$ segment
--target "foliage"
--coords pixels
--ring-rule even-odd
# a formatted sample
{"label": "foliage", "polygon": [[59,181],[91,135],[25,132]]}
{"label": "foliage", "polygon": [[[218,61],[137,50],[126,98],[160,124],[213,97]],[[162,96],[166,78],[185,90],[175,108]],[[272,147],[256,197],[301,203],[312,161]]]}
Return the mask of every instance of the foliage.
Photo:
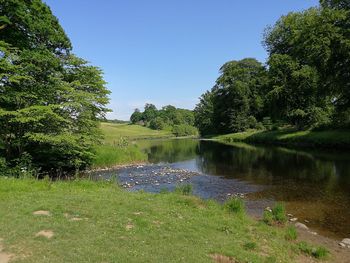
{"label": "foliage", "polygon": [[159,110],[152,104],[146,104],[144,112],[140,112],[140,109],[135,109],[134,113],[131,115],[130,120],[133,124],[140,124],[155,130],[171,130],[177,136],[197,135],[197,131],[194,127],[194,123],[195,119],[193,111],[177,108],[171,105],[164,106]]}
{"label": "foliage", "polygon": [[244,215],[245,213],[245,206],[243,200],[239,198],[232,198],[227,201],[226,201],[224,205],[225,207],[228,211],[238,215]]}
{"label": "foliage", "polygon": [[185,124],[180,124],[182,125],[174,125],[172,129],[172,133],[177,137],[186,136],[194,136],[198,135],[198,130],[193,126]]}
{"label": "foliage", "polygon": [[[195,110],[195,123],[202,135],[231,133],[244,131],[250,128],[262,128],[260,122],[269,130],[273,128],[278,129],[278,123],[284,123],[295,126],[299,130],[322,127],[335,128],[350,128],[350,81],[348,71],[350,67],[350,33],[349,26],[350,16],[349,1],[341,0],[321,0],[320,7],[310,9],[300,12],[293,12],[281,17],[274,26],[267,28],[263,41],[269,56],[265,67],[259,62],[254,59],[248,58],[238,61],[231,61],[224,64],[220,70],[221,74],[212,89],[203,94]],[[269,117],[270,123],[266,122]]]}
{"label": "foliage", "polygon": [[153,119],[152,119],[150,123],[150,128],[154,130],[163,130],[165,127],[165,123],[161,117],[157,117]]}
{"label": "foliage", "polygon": [[249,250],[253,250],[257,249],[257,244],[254,242],[248,242],[244,244],[244,249]]}
{"label": "foliage", "polygon": [[26,1],[10,0],[0,2],[0,13],[1,21],[7,25],[1,29],[0,40],[0,50],[0,144],[4,145],[0,153],[5,158],[8,165],[14,167],[23,156],[30,156],[32,164],[43,172],[55,175],[64,172],[72,172],[90,165],[93,158],[93,145],[99,140],[98,119],[103,117],[107,110],[105,106],[108,102],[108,91],[105,86],[101,70],[90,65],[85,61],[72,54],[70,41],[47,5],[40,0]]}
{"label": "foliage", "polygon": [[287,221],[286,210],[285,212],[285,207],[282,203],[278,203],[273,207],[272,212],[272,214],[275,222],[281,223],[285,223]]}

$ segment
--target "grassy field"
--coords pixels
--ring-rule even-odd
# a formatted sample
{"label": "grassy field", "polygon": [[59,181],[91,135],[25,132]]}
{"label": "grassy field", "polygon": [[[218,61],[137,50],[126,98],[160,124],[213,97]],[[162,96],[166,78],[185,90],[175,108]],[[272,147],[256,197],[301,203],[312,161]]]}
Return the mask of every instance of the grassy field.
{"label": "grassy field", "polygon": [[224,135],[213,137],[215,139],[227,142],[244,142],[261,143],[268,144],[287,145],[296,146],[319,147],[329,148],[346,149],[350,149],[350,131],[297,131],[289,129],[284,130],[272,131],[249,131],[240,133],[236,133]]}
{"label": "grassy field", "polygon": [[168,131],[158,131],[137,125],[105,123],[101,123],[101,129],[104,136],[103,144],[96,146],[96,157],[93,163],[93,168],[111,167],[122,164],[128,164],[147,161],[147,155],[141,151],[137,144],[134,141],[145,139],[168,138],[173,137],[172,133]]}
{"label": "grassy field", "polygon": [[[89,181],[51,182],[44,180],[38,181],[26,179],[10,179],[0,178],[0,244],[3,248],[0,252],[0,256],[12,255],[12,262],[130,262],[213,262],[212,256],[216,254],[231,257],[233,262],[294,262],[300,252],[297,248],[298,244],[292,241],[287,241],[286,235],[289,230],[281,227],[272,227],[249,218],[239,210],[228,210],[232,206],[222,206],[212,201],[203,201],[197,198],[176,193],[152,194],[142,192],[134,193],[124,191],[113,182],[93,182]],[[39,232],[53,235],[50,237],[40,236]],[[45,215],[34,215],[33,212],[40,211]]]}
{"label": "grassy field", "polygon": [[121,137],[126,138],[130,140],[134,140],[154,138],[158,138],[175,137],[170,131],[166,131],[162,130],[163,131],[154,130],[138,125],[121,124],[105,123],[101,123],[101,127],[105,140],[104,138],[105,143],[113,145],[119,141]]}

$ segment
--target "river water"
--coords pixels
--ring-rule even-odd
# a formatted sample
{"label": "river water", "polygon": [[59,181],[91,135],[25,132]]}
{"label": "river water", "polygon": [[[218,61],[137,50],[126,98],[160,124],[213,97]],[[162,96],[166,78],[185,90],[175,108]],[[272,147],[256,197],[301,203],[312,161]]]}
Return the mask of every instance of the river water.
{"label": "river water", "polygon": [[127,167],[113,171],[98,172],[100,176],[108,178],[117,173],[120,183],[131,191],[140,190],[155,192],[170,190],[181,184],[192,184],[194,194],[206,199],[214,199],[221,202],[233,196],[238,196],[244,198],[248,212],[254,216],[261,216],[264,208],[272,205],[277,201],[284,202],[289,213],[318,233],[335,238],[344,238],[350,236],[350,153],[320,150],[300,150],[277,147],[255,146],[241,143],[228,145],[212,141],[189,139],[174,139],[172,140],[157,140],[141,141],[137,143],[148,156],[149,165]]}

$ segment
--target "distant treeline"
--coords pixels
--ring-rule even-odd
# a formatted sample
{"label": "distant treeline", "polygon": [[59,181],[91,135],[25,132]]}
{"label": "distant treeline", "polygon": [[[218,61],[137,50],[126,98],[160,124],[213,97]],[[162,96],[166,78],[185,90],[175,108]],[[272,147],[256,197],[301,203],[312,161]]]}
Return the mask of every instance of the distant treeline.
{"label": "distant treeline", "polygon": [[350,127],[350,0],[323,0],[319,7],[311,8],[302,12],[295,12],[281,17],[273,27],[266,28],[263,43],[270,56],[265,65],[252,58],[227,62],[220,69],[220,75],[212,89],[201,96],[200,100],[195,109],[195,124],[202,135],[238,132],[251,128],[259,129],[291,125],[299,129],[318,128],[324,128],[329,129]]}
{"label": "distant treeline", "polygon": [[197,129],[194,126],[194,122],[195,120],[193,111],[190,110],[177,108],[171,105],[165,106],[158,110],[155,105],[146,103],[143,113],[138,109],[136,109],[130,118],[131,123],[145,126],[155,130],[169,130],[173,132],[176,136],[180,136],[197,135],[198,133]]}

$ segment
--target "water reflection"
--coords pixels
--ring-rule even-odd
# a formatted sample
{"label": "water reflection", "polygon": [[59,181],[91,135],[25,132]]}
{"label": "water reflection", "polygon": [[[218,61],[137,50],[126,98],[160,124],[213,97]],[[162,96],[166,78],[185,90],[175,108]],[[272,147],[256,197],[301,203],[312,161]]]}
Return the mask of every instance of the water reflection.
{"label": "water reflection", "polygon": [[177,166],[193,169],[205,174],[243,181],[253,185],[265,186],[264,190],[250,195],[251,200],[276,200],[286,202],[287,209],[295,214],[300,219],[310,221],[309,225],[329,234],[335,235],[339,237],[346,237],[350,235],[350,154],[345,152],[305,151],[294,150],[277,147],[257,147],[250,145],[242,144],[226,145],[211,141],[183,140],[169,140],[165,141],[151,141],[140,143],[141,147],[147,152],[150,161],[155,163],[164,162],[172,163],[181,162]]}

